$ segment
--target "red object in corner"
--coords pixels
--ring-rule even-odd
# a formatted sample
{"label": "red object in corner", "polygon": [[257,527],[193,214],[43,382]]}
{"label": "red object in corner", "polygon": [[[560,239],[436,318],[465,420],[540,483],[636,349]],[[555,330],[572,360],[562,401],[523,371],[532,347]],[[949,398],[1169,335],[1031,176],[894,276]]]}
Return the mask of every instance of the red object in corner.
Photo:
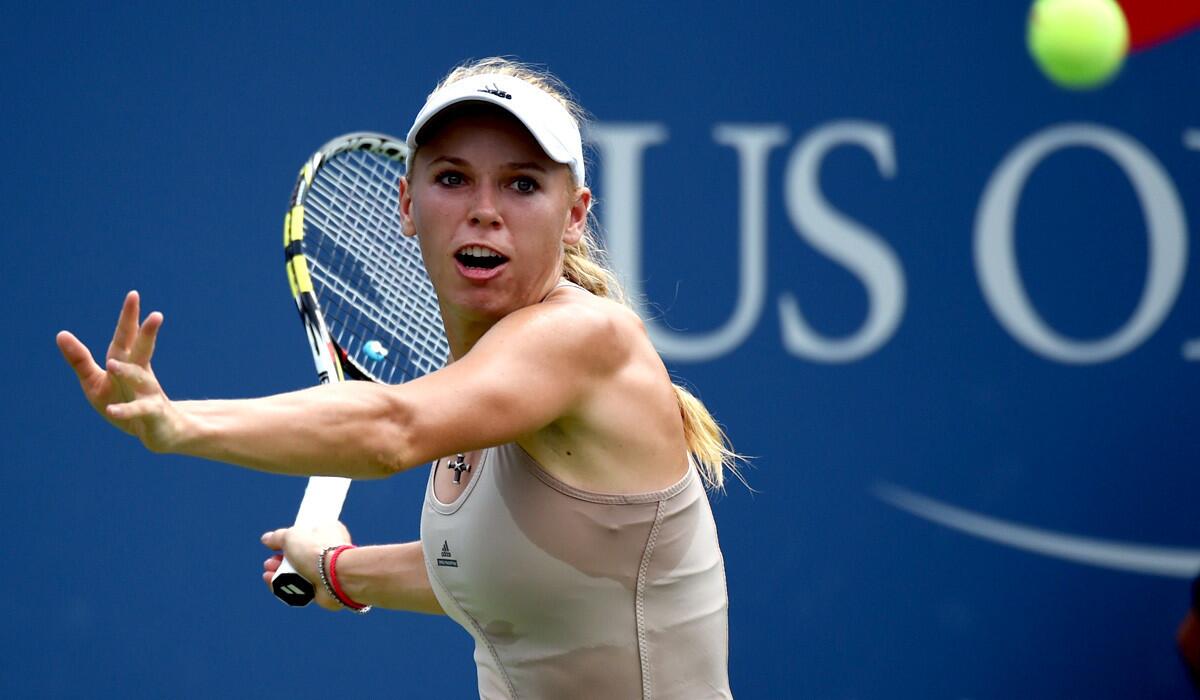
{"label": "red object in corner", "polygon": [[1193,681],[1200,687],[1200,619],[1196,610],[1191,610],[1184,619],[1177,632],[1177,642],[1180,655],[1190,672]]}
{"label": "red object in corner", "polygon": [[1200,3],[1193,0],[1118,0],[1125,14],[1130,31],[1130,51],[1141,50],[1200,26]]}

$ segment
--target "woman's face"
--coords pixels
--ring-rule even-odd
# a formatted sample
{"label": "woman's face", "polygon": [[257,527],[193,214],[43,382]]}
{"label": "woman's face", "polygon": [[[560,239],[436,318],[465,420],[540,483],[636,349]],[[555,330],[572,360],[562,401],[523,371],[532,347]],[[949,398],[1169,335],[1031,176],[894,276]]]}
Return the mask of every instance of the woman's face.
{"label": "woman's face", "polygon": [[515,310],[539,301],[561,276],[562,246],[576,242],[582,234],[591,195],[586,188],[574,188],[568,167],[549,159],[529,132],[513,117],[498,111],[466,114],[443,125],[419,148],[408,178],[401,182],[401,212],[405,235],[418,235],[424,261],[439,297],[444,314],[452,314],[467,322],[494,321]]}

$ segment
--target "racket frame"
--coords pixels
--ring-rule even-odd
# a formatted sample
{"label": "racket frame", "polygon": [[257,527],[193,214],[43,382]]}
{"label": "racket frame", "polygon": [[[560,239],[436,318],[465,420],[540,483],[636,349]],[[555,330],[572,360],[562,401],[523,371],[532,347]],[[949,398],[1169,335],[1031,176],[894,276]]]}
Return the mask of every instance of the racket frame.
{"label": "racket frame", "polygon": [[[333,339],[322,315],[303,248],[305,196],[325,161],[344,151],[364,150],[402,161],[408,151],[404,142],[388,135],[374,132],[356,132],[331,139],[308,159],[298,177],[284,221],[284,240],[285,262],[289,284],[307,338],[319,384],[356,380],[375,381],[374,377],[341,349]],[[351,481],[343,477],[313,476],[309,480],[293,526],[338,521]],[[300,607],[307,605],[315,596],[315,585],[300,575],[286,556],[272,579],[272,590],[276,597],[289,606]]]}

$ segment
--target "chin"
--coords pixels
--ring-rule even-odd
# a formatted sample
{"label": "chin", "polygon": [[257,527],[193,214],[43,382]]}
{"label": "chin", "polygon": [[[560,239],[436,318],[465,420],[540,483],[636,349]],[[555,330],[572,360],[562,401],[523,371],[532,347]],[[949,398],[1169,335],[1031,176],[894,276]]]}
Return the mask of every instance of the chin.
{"label": "chin", "polygon": [[458,317],[470,322],[496,322],[521,306],[516,304],[506,295],[500,294],[497,290],[484,287],[471,287],[457,294],[450,294],[449,305]]}

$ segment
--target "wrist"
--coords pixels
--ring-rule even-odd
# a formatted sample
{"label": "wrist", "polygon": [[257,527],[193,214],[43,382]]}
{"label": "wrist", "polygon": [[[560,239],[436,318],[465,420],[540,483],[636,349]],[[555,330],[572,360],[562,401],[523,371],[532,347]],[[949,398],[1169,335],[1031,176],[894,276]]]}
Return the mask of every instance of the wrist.
{"label": "wrist", "polygon": [[164,445],[164,452],[204,456],[201,445],[205,444],[206,437],[211,431],[211,426],[198,409],[203,402],[193,401],[172,402],[175,415],[177,419],[173,439],[169,444]]}
{"label": "wrist", "polygon": [[[354,545],[349,544],[327,549],[322,555],[325,568],[323,579],[327,584],[334,598],[345,607],[357,613],[364,614],[370,610],[372,606],[362,601],[362,592],[357,590],[353,594],[346,584],[353,578],[353,554],[358,548]],[[350,555],[351,563],[347,566],[346,555]]]}
{"label": "wrist", "polygon": [[342,551],[338,559],[338,572],[339,585],[346,596],[352,600],[364,604],[368,599],[367,582],[365,577],[362,557],[366,553],[362,547],[356,547]]}

